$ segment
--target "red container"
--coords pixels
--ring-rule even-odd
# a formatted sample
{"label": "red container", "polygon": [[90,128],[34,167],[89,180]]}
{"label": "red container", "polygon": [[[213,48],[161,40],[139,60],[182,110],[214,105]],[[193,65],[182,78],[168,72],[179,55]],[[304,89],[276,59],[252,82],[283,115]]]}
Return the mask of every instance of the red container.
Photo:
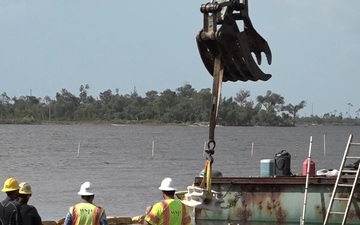
{"label": "red container", "polygon": [[[315,175],[315,162],[311,160],[310,161],[310,167],[309,174],[310,176]],[[303,162],[302,173],[303,175],[307,175],[308,161],[309,161],[308,158]]]}

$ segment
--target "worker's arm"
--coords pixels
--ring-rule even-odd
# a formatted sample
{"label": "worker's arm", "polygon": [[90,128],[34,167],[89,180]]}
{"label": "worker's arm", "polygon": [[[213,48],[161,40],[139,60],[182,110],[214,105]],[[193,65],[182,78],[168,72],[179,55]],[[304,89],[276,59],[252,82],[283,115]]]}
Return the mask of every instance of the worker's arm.
{"label": "worker's arm", "polygon": [[105,211],[106,210],[104,210],[102,215],[100,219],[100,224],[103,225],[108,225],[107,217]]}
{"label": "worker's arm", "polygon": [[72,225],[72,217],[69,211],[67,214],[63,225]]}
{"label": "worker's arm", "polygon": [[144,220],[143,225],[154,225],[147,221],[147,218],[148,220],[147,216],[151,211],[152,210],[152,206],[148,206],[146,209],[145,216]]}

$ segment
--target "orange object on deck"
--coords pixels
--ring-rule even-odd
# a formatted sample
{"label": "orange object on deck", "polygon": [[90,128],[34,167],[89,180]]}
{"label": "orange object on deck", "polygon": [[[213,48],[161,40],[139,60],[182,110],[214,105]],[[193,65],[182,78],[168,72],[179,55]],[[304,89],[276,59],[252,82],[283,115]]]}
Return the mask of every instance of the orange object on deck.
{"label": "orange object on deck", "polygon": [[[305,176],[307,175],[307,170],[308,166],[309,158],[306,158],[304,162],[303,163],[302,171],[302,175],[306,175]],[[309,175],[311,176],[315,175],[315,163],[314,161],[310,159],[310,164]]]}

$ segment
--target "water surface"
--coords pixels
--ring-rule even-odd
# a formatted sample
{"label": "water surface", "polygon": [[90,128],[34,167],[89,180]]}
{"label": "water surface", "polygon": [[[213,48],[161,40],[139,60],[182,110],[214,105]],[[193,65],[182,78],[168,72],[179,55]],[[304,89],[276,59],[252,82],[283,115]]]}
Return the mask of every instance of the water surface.
{"label": "water surface", "polygon": [[[208,127],[190,126],[123,126],[101,125],[0,125],[0,160],[1,166],[0,177],[1,183],[8,177],[14,177],[20,181],[28,181],[32,186],[34,193],[29,203],[36,206],[43,220],[57,220],[65,216],[69,207],[79,201],[78,190],[83,181],[91,181],[95,189],[95,202],[105,208],[107,215],[124,216],[132,217],[143,213],[146,206],[153,204],[162,198],[158,188],[162,179],[169,176],[173,178],[179,190],[185,190],[204,167],[203,147],[208,138]],[[274,154],[284,149],[291,154],[291,169],[294,174],[302,171],[302,164],[308,155],[310,135],[313,139],[312,148],[312,158],[316,164],[316,170],[326,168],[339,168],[341,160],[349,135],[354,134],[354,140],[360,142],[360,127],[350,126],[302,126],[290,128],[268,127],[217,127],[215,134],[216,144],[213,169],[222,172],[224,176],[260,176],[260,159],[273,158]],[[152,157],[152,146],[154,142],[154,157]]]}

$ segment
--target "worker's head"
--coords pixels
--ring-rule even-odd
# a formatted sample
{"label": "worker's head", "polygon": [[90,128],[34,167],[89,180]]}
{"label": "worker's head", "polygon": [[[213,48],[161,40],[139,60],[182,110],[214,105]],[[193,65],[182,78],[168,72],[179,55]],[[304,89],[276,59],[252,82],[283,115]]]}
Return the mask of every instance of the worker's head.
{"label": "worker's head", "polygon": [[176,189],[174,186],[173,181],[172,179],[168,177],[168,178],[163,179],[159,188],[163,193],[164,194],[168,196],[174,196]]}
{"label": "worker's head", "polygon": [[92,188],[92,184],[88,181],[85,182],[81,185],[80,190],[78,193],[78,195],[80,195],[82,199],[84,199],[86,201],[91,203],[93,201],[94,197],[95,194],[93,193]]}
{"label": "worker's head", "polygon": [[2,191],[3,192],[5,192],[10,199],[13,200],[17,199],[19,195],[19,190],[20,188],[17,180],[13,178],[8,178],[4,183],[4,185]]}
{"label": "worker's head", "polygon": [[19,197],[21,198],[21,202],[23,203],[27,203],[29,200],[32,194],[32,190],[30,184],[26,182],[23,182],[19,184],[20,189],[19,190]]}

